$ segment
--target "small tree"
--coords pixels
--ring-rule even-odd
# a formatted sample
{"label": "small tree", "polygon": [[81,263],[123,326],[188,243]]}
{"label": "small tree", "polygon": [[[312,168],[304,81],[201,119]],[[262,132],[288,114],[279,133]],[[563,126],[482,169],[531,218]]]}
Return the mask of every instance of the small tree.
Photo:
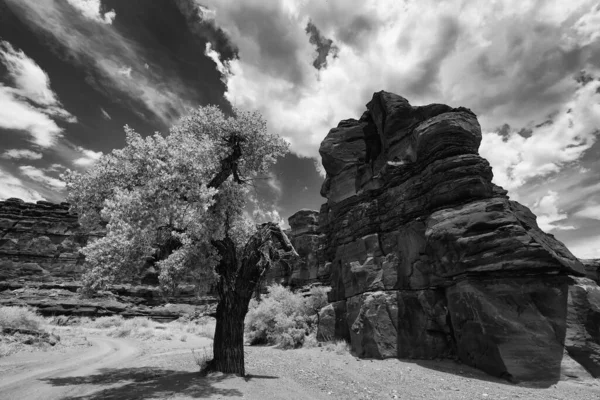
{"label": "small tree", "polygon": [[82,248],[88,269],[83,278],[84,288],[96,290],[114,282],[126,280],[138,274],[149,258],[158,267],[161,289],[171,293],[185,276],[193,275],[206,289],[215,283],[219,300],[217,309],[213,359],[209,366],[213,370],[244,375],[243,327],[249,301],[261,277],[270,266],[284,255],[296,253],[280,226],[273,223],[262,224],[258,229],[244,210],[249,194],[248,181],[257,175],[266,173],[271,165],[288,150],[287,143],[278,136],[267,133],[265,122],[259,114],[235,110],[232,117],[225,116],[216,106],[198,108],[174,126],[166,137],[159,134],[144,138],[126,126],[126,146],[102,157],[93,167],[83,174],[68,170],[64,176],[68,190],[67,200],[78,214],[83,227],[91,230],[106,224],[107,235]]}

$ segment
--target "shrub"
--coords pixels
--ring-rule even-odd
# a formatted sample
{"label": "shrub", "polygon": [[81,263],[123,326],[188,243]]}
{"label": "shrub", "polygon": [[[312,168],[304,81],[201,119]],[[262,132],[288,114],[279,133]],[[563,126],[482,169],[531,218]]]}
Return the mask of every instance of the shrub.
{"label": "shrub", "polygon": [[4,306],[0,308],[0,328],[26,329],[27,330],[39,330],[43,323],[43,318],[30,309],[23,307]]}
{"label": "shrub", "polygon": [[255,298],[250,302],[249,309],[245,322],[246,334],[250,344],[276,344],[283,348],[295,348],[300,347],[304,344],[306,337],[316,330],[316,315],[322,304],[326,304],[326,290],[321,288],[313,288],[307,298],[300,293],[294,293],[280,285],[274,285],[268,288],[268,292],[259,303]]}
{"label": "shrub", "polygon": [[124,322],[124,318],[118,314],[113,316],[109,316],[96,318],[95,320],[91,322],[92,327],[102,329],[116,327],[121,327]]}

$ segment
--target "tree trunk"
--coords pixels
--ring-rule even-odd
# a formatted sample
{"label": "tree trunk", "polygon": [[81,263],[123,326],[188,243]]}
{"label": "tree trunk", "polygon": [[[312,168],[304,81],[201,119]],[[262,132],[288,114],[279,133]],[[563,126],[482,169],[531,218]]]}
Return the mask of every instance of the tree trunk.
{"label": "tree trunk", "polygon": [[245,376],[244,349],[244,320],[248,309],[249,299],[245,299],[235,295],[235,293],[227,298],[221,297],[220,301],[217,307],[216,318],[216,326],[213,347],[213,361],[211,366],[213,370],[219,371],[225,373],[233,373],[241,376]]}
{"label": "tree trunk", "polygon": [[213,371],[237,374],[241,376],[245,376],[244,351],[244,320],[247,313],[250,300],[261,278],[270,267],[273,262],[277,262],[283,256],[298,256],[293,247],[279,226],[273,223],[268,223],[262,225],[250,239],[244,248],[241,262],[238,263],[236,250],[234,242],[228,237],[213,243],[222,258],[216,269],[219,279],[217,285],[217,292],[219,299],[216,316],[216,327],[213,346],[213,359],[207,366],[204,372]]}

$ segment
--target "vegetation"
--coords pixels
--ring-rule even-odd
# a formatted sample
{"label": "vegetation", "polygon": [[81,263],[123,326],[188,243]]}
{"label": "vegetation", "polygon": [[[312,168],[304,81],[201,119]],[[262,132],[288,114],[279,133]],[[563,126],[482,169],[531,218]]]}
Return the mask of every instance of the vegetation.
{"label": "vegetation", "polygon": [[61,339],[57,336],[49,333],[45,331],[46,321],[29,308],[23,307],[4,306],[0,308],[0,357],[6,356],[16,352],[24,348],[29,345],[41,345],[48,344],[53,346]]}
{"label": "vegetation", "polygon": [[246,336],[251,344],[276,344],[283,348],[295,348],[303,346],[309,342],[314,346],[316,333],[318,310],[327,303],[326,292],[325,288],[312,288],[308,296],[299,293],[295,293],[280,285],[273,285],[268,288],[268,293],[262,297],[260,302],[254,299],[250,302],[249,311],[246,317]]}
{"label": "vegetation", "polygon": [[126,126],[126,146],[102,157],[86,174],[69,171],[64,175],[68,191],[67,200],[78,214],[83,227],[91,230],[106,225],[107,235],[88,244],[83,250],[88,268],[83,281],[88,290],[98,290],[110,283],[129,280],[138,274],[149,262],[159,269],[161,287],[167,292],[173,291],[184,277],[193,277],[198,284],[207,288],[214,285],[219,298],[212,360],[207,367],[218,371],[244,375],[243,327],[249,301],[265,271],[282,257],[295,255],[292,245],[279,226],[272,222],[257,227],[244,210],[249,198],[249,182],[267,171],[277,158],[287,152],[287,143],[277,136],[267,133],[265,122],[259,114],[234,110],[233,116],[226,116],[216,106],[198,108],[170,130],[166,137],[159,134],[144,138]]}

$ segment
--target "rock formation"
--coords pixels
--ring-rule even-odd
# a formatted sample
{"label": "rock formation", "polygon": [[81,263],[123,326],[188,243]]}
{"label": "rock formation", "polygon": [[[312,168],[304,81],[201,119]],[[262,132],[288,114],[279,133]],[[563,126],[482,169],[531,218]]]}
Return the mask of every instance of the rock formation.
{"label": "rock formation", "polygon": [[584,266],[585,272],[588,278],[593,280],[600,285],[600,259],[580,259],[580,260]]}
{"label": "rock formation", "polygon": [[[24,305],[35,306],[43,315],[82,315],[93,316],[118,314],[126,316],[147,316],[157,319],[166,320],[178,318],[182,313],[195,312],[197,308],[210,308],[215,301],[211,296],[198,298],[191,284],[183,287],[177,298],[165,299],[156,286],[142,285],[141,280],[128,285],[116,285],[92,298],[83,299],[78,296],[77,291],[81,287],[79,280],[83,271],[84,256],[78,251],[91,238],[105,234],[101,231],[83,235],[77,220],[77,215],[71,214],[67,203],[56,204],[44,201],[26,203],[19,199],[0,200],[0,305]],[[164,307],[168,300],[174,305]]]}
{"label": "rock formation", "polygon": [[538,229],[535,215],[526,207],[509,199],[506,191],[492,183],[492,170],[487,161],[477,154],[482,134],[475,114],[467,109],[438,104],[414,107],[404,98],[384,91],[374,94],[362,118],[344,120],[329,132],[319,148],[327,175],[321,193],[327,200],[320,210],[318,233],[322,234],[318,264],[330,270],[330,304],[321,311],[319,336],[347,338],[358,356],[370,358],[425,358],[456,357],[491,374],[515,381],[554,381],[569,376],[600,376],[600,290],[594,281],[585,278],[584,266],[562,243]]}

